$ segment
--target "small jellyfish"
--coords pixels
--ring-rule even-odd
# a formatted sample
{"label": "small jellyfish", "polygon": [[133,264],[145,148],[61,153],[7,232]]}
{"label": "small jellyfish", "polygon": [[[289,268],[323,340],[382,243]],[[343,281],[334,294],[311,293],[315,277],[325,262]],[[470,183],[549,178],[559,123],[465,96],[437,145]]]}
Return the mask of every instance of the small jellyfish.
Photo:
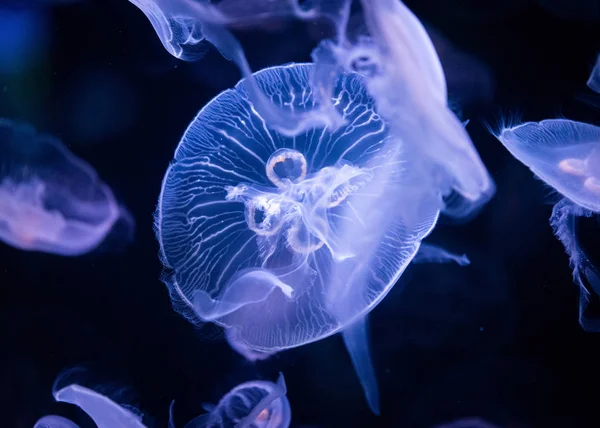
{"label": "small jellyfish", "polygon": [[35,423],[34,428],[79,428],[79,426],[73,422],[67,419],[60,416],[54,415],[48,415],[41,418]]}
{"label": "small jellyfish", "polygon": [[[104,395],[82,386],[76,384],[72,384],[53,392],[56,401],[68,403],[76,405],[89,415],[98,428],[146,428],[142,422],[141,417],[129,410],[117,404]],[[78,425],[69,420],[59,416],[49,415],[42,418],[36,422],[34,428],[78,428]]]}
{"label": "small jellyfish", "polygon": [[[210,405],[203,406],[209,413],[198,417],[186,424],[184,428],[284,428],[289,427],[291,419],[291,411],[289,402],[286,396],[287,392],[283,374],[280,374],[277,383],[262,381],[251,381],[236,386],[223,397],[216,406]],[[172,404],[171,409],[171,420],[168,428],[175,428],[172,418]]]}
{"label": "small jellyfish", "polygon": [[0,118],[0,240],[19,249],[45,252],[68,256],[81,255],[94,249],[102,242],[119,219],[125,219],[132,227],[132,220],[126,210],[118,204],[110,188],[103,183],[91,166],[74,156],[67,148],[54,138],[38,134],[31,127]]}
{"label": "small jellyfish", "polygon": [[600,213],[600,127],[585,123],[562,119],[542,121],[538,123],[529,122],[516,126],[502,129],[496,136],[515,157],[529,167],[536,175],[563,195],[564,199],[555,206],[550,221],[557,237],[563,244],[569,255],[575,281],[580,288],[580,323],[586,331],[600,331],[600,321],[588,316],[587,311],[590,300],[590,293],[600,294],[600,275],[583,250],[577,237],[576,218],[596,216]]}
{"label": "small jellyfish", "polygon": [[[365,88],[363,78],[355,73],[340,74],[333,96],[336,108],[346,124],[338,128],[317,127],[293,137],[278,132],[260,115],[249,98],[244,79],[234,89],[223,92],[200,111],[183,136],[164,179],[155,218],[155,227],[166,272],[165,281],[174,299],[175,308],[192,321],[212,321],[233,332],[236,346],[268,354],[319,340],[341,331],[345,342],[373,410],[378,413],[377,390],[368,350],[366,317],[394,285],[436,223],[443,203],[439,191],[421,180],[421,163],[412,161],[402,140],[391,135]],[[309,83],[312,64],[292,64],[256,72],[254,80],[275,106],[290,111],[308,111],[315,106]]]}

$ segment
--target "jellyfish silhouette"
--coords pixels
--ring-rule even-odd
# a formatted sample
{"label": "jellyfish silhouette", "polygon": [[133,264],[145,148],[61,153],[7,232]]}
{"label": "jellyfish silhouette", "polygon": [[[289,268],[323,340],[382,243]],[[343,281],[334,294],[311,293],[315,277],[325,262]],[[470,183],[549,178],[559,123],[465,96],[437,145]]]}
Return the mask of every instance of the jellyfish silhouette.
{"label": "jellyfish silhouette", "polygon": [[[276,383],[261,381],[251,381],[236,386],[223,397],[216,406],[208,405],[203,406],[210,413],[199,416],[186,424],[184,428],[273,428],[288,428],[291,420],[291,411],[289,402],[286,396],[286,387],[283,375],[281,373]],[[169,428],[176,428],[173,419],[173,402],[171,408],[171,417]]]}
{"label": "jellyfish silhouette", "polygon": [[76,157],[58,140],[48,136],[39,134],[30,126],[15,123],[5,119],[0,119],[0,240],[19,249],[45,252],[68,256],[81,255],[94,249],[101,243],[118,220],[123,217],[133,227],[133,221],[127,211],[119,205],[109,187],[102,182],[91,166]]}
{"label": "jellyfish silhouette", "polygon": [[582,217],[591,217],[600,213],[600,127],[585,123],[565,119],[543,120],[538,123],[530,122],[502,129],[496,136],[513,156],[529,167],[536,175],[565,197],[555,205],[550,221],[556,235],[563,244],[570,258],[574,279],[580,289],[580,305],[579,320],[583,328],[588,331],[600,331],[600,319],[590,315],[588,308],[591,298],[600,294],[600,274],[581,247],[577,231],[577,218]]}
{"label": "jellyfish silhouette", "polygon": [[[75,384],[71,384],[54,392],[55,401],[73,404],[79,407],[89,415],[95,423],[98,428],[146,428],[139,416],[129,410],[124,408],[105,396],[85,387]],[[59,416],[53,415],[48,415],[37,421],[34,428],[78,428],[78,425],[69,420]]]}

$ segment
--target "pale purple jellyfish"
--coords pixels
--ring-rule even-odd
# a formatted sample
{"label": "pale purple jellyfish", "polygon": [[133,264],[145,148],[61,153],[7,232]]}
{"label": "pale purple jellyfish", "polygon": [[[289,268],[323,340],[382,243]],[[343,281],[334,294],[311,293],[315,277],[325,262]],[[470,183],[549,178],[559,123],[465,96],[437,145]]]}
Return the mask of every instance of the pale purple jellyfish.
{"label": "pale purple jellyfish", "polygon": [[[233,388],[221,399],[217,405],[203,405],[209,413],[199,416],[186,424],[184,428],[288,428],[291,421],[291,411],[289,402],[286,396],[287,391],[283,375],[281,373],[276,383],[265,381],[252,381],[243,383]],[[171,410],[171,420],[168,428],[175,428],[172,418],[173,404]]]}
{"label": "pale purple jellyfish", "polygon": [[[108,397],[88,388],[75,384],[70,384],[53,392],[56,401],[75,405],[88,414],[91,419],[95,422],[97,428],[147,428],[142,422],[142,417],[131,409],[126,408],[116,403]],[[63,417],[54,415],[48,415],[37,421],[34,428],[79,428],[77,424]]]}
{"label": "pale purple jellyfish", "polygon": [[[243,2],[229,1],[217,4],[184,0],[132,0],[150,20],[167,51],[180,59],[193,59],[196,45],[206,40],[240,68],[244,79],[233,89],[220,94],[200,112],[184,134],[163,182],[156,217],[156,229],[167,274],[165,278],[177,309],[191,320],[211,321],[233,331],[235,348],[268,354],[312,342],[341,332],[372,411],[379,413],[378,386],[369,353],[367,315],[382,300],[418,252],[423,239],[432,231],[440,214],[462,219],[473,216],[494,194],[494,185],[462,124],[448,106],[445,76],[431,41],[418,19],[398,0],[361,1],[365,33],[356,33],[348,28],[351,0],[316,1],[310,9],[296,1],[255,2],[253,8],[234,8]],[[269,68],[252,74],[241,47],[227,27],[245,18],[255,22],[274,16],[292,16],[302,19],[325,18],[334,26],[335,36],[315,48],[312,64],[292,64]],[[445,253],[437,251],[431,261],[443,260]]]}
{"label": "pale purple jellyfish", "polygon": [[[600,331],[600,320],[589,307],[592,298],[596,299],[600,292],[600,272],[582,248],[578,235],[578,223],[580,218],[591,217],[598,221],[600,212],[600,127],[591,124],[565,119],[555,119],[538,122],[529,122],[514,126],[504,127],[495,135],[514,157],[529,167],[533,173],[561,194],[564,198],[554,206],[550,222],[558,239],[562,242],[569,256],[575,282],[580,288],[579,322],[586,331]],[[593,89],[597,83],[595,69],[587,84]]]}
{"label": "pale purple jellyfish", "polygon": [[102,182],[91,166],[71,153],[59,140],[46,135],[38,134],[32,127],[0,118],[0,240],[22,250],[39,251],[68,256],[81,255],[94,249],[102,242],[119,219],[124,219],[129,227],[133,227],[133,221],[127,211],[118,203],[109,187]]}

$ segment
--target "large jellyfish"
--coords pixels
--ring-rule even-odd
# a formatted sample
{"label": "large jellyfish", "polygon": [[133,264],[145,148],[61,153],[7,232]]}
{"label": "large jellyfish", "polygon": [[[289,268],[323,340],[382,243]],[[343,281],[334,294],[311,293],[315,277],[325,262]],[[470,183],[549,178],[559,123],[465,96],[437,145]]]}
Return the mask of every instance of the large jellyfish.
{"label": "large jellyfish", "polygon": [[369,354],[366,316],[394,285],[436,223],[440,210],[451,217],[468,218],[493,195],[494,186],[459,119],[448,108],[444,74],[432,44],[420,22],[401,2],[383,0],[362,3],[368,36],[347,32],[350,1],[319,2],[315,9],[303,9],[294,2],[259,2],[253,16],[289,13],[304,19],[323,15],[335,24],[336,38],[323,42],[313,53],[314,64],[291,64],[251,74],[240,45],[226,27],[237,19],[216,6],[185,0],[170,2],[159,1],[135,2],[150,18],[165,47],[176,57],[185,58],[189,48],[205,38],[239,66],[245,78],[233,90],[223,93],[202,110],[186,131],[164,180],[156,217],[156,226],[163,262],[170,271],[166,278],[179,310],[190,317],[215,322],[231,330],[230,342],[243,351],[250,349],[266,354],[312,342],[341,331],[373,412],[379,413],[376,381]]}
{"label": "large jellyfish", "polygon": [[[162,260],[169,271],[165,279],[179,311],[191,318],[214,322],[231,330],[237,344],[268,354],[312,342],[341,331],[358,372],[370,371],[365,316],[387,294],[418,250],[421,240],[434,228],[442,203],[438,193],[422,181],[420,165],[411,163],[401,139],[392,137],[364,86],[362,77],[354,72],[341,74],[334,93],[335,105],[347,124],[333,131],[323,126],[293,137],[278,133],[257,113],[247,94],[245,81],[223,93],[202,109],[185,133],[165,177],[156,214],[156,231],[161,247]],[[293,64],[257,72],[254,80],[279,108],[306,110],[314,103],[308,82],[312,64]],[[377,398],[368,399],[376,410]],[[376,388],[365,388],[376,395]]]}
{"label": "large jellyfish", "polygon": [[[76,384],[72,384],[53,392],[56,401],[73,404],[79,407],[88,414],[95,423],[98,428],[145,428],[140,416],[129,410],[117,404],[105,396],[85,387]],[[78,425],[69,420],[59,416],[53,415],[48,415],[37,421],[34,428],[78,428]]]}
{"label": "large jellyfish", "polygon": [[32,127],[0,118],[0,240],[19,249],[45,252],[69,256],[75,256],[91,251],[103,241],[118,219],[123,218],[131,225],[132,221],[126,210],[119,205],[109,187],[102,182],[91,166],[73,155],[60,141],[48,136],[38,134]]}
{"label": "large jellyfish", "polygon": [[[543,120],[538,123],[530,122],[502,129],[496,136],[513,156],[525,164],[540,178],[565,197],[555,205],[550,221],[556,235],[563,244],[569,256],[575,282],[580,287],[579,319],[581,326],[588,331],[600,331],[600,319],[592,313],[598,308],[589,307],[591,299],[597,299],[600,292],[600,273],[583,249],[579,239],[578,228],[580,218],[593,217],[597,220],[600,212],[600,127],[585,123],[565,119]],[[587,84],[593,89],[595,80],[593,73]]]}
{"label": "large jellyfish", "polygon": [[[291,419],[291,411],[289,402],[286,396],[287,391],[283,375],[281,373],[276,383],[265,381],[251,381],[240,384],[227,393],[216,406],[210,405],[203,406],[209,413],[198,417],[186,424],[185,428],[285,428],[289,427]],[[168,428],[175,428],[172,417]]]}

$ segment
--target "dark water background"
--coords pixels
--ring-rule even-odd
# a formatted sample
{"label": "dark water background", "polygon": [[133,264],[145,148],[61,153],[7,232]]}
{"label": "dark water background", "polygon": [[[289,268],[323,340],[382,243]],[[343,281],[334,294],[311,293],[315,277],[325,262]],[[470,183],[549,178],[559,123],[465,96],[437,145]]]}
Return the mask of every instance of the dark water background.
{"label": "dark water background", "polygon": [[[497,184],[497,195],[474,221],[463,226],[440,225],[431,238],[471,257],[472,266],[413,265],[371,316],[372,352],[381,390],[382,416],[370,415],[341,338],[337,336],[252,364],[244,361],[212,330],[197,330],[172,310],[166,287],[160,281],[161,265],[151,223],[162,178],[185,127],[207,101],[239,80],[238,70],[211,50],[200,64],[179,63],[164,51],[146,18],[126,0],[97,0],[50,7],[49,2],[31,2],[28,7],[40,7],[36,23],[26,33],[42,33],[19,67],[0,75],[0,117],[24,121],[63,140],[76,154],[91,163],[131,212],[137,224],[134,241],[117,253],[108,244],[91,254],[73,259],[0,247],[0,427],[29,427],[48,412],[71,417],[84,427],[94,425],[72,406],[56,404],[51,395],[52,383],[61,370],[83,366],[116,401],[138,407],[147,417],[149,426],[165,427],[171,400],[175,399],[178,425],[202,412],[202,402],[215,402],[234,385],[252,379],[275,380],[279,370],[285,374],[294,427],[427,427],[461,417],[478,416],[504,427],[598,427],[600,336],[582,331],[577,321],[578,295],[562,245],[553,236],[548,220],[556,195],[511,156],[483,126],[516,111],[524,121],[562,116],[599,123],[600,112],[581,100],[591,100],[584,85],[600,47],[600,22],[589,14],[582,20],[566,20],[529,0],[497,2],[424,0],[406,1],[418,16],[461,50],[478,59],[492,71],[493,91],[463,108],[463,117],[471,119],[468,131]],[[268,32],[238,32],[253,69],[294,61],[308,61],[314,41],[305,25],[288,24]],[[594,224],[586,229],[586,246],[598,242],[587,235],[600,232]],[[7,44],[12,33],[0,27],[0,43]],[[24,7],[24,2],[13,2],[11,7]]]}

